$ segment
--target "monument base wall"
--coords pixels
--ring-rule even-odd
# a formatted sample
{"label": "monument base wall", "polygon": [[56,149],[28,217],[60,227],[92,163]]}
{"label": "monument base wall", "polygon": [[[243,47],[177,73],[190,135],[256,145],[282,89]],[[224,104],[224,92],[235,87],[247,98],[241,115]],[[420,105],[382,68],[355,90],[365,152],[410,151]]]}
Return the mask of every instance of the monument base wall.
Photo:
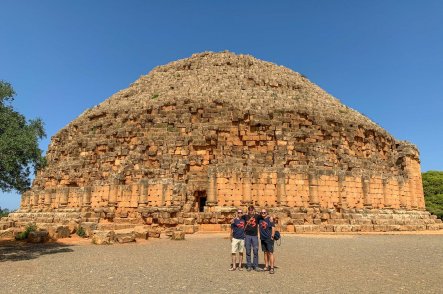
{"label": "monument base wall", "polygon": [[[182,230],[186,233],[194,233],[198,231],[229,231],[231,222],[235,215],[236,207],[214,207],[207,208],[205,212],[182,212],[179,207],[158,207],[140,208],[136,211],[126,215],[114,217],[112,212],[105,209],[86,210],[78,209],[60,209],[56,211],[19,211],[12,213],[7,217],[0,220],[0,230],[23,227],[30,223],[35,223],[40,229],[46,229],[50,227],[65,226],[73,233],[81,227],[86,231],[101,230],[112,230],[127,229],[142,226],[159,235],[161,233],[168,234],[174,230]],[[443,229],[443,221],[426,211],[416,210],[388,209],[346,209],[306,208],[285,208],[280,207],[267,210],[275,217],[278,229],[283,232],[296,233],[339,232],[377,232],[438,230]]]}

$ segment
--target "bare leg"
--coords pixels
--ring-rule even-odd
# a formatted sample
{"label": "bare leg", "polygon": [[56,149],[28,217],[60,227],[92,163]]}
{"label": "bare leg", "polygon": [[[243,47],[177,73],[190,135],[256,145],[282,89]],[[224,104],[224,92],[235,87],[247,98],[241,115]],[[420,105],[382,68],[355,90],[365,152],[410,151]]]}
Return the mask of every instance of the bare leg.
{"label": "bare leg", "polygon": [[238,267],[241,271],[243,258],[243,254],[241,251],[239,254],[239,263]]}
{"label": "bare leg", "polygon": [[231,268],[235,269],[236,267],[236,255],[237,254],[233,253],[231,255],[232,260],[232,264]]}
{"label": "bare leg", "polygon": [[270,269],[269,273],[272,274],[274,274],[274,263],[275,259],[274,258],[274,254],[270,252],[268,252],[269,256],[268,257],[270,265]]}
{"label": "bare leg", "polygon": [[275,258],[273,253],[269,252],[268,251],[269,257],[268,256],[271,268],[274,268]]}
{"label": "bare leg", "polygon": [[268,252],[265,251],[264,254],[264,258],[265,268],[264,267],[265,271],[268,267],[269,263],[268,255]]}

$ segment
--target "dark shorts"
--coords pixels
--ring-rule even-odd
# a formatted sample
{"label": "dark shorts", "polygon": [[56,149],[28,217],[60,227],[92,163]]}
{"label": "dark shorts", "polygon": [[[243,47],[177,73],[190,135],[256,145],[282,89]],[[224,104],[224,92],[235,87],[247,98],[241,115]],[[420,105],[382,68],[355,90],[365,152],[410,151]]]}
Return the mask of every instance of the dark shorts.
{"label": "dark shorts", "polygon": [[273,253],[274,247],[274,240],[270,239],[264,239],[266,240],[261,240],[261,247],[263,252],[269,252]]}

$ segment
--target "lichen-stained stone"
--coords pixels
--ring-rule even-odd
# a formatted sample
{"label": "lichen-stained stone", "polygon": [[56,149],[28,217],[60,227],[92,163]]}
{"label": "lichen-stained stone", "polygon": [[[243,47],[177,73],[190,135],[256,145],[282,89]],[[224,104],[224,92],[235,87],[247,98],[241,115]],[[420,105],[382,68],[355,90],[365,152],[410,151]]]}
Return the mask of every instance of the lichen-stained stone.
{"label": "lichen-stained stone", "polygon": [[14,227],[14,221],[6,220],[6,218],[4,218],[0,220],[0,230],[7,230],[9,228]]}
{"label": "lichen-stained stone", "polygon": [[85,233],[85,237],[89,237],[93,236],[95,230],[97,230],[97,223],[93,222],[82,222],[80,225],[81,229],[82,227]]}
{"label": "lichen-stained stone", "polygon": [[185,240],[185,232],[180,230],[175,230],[173,231],[172,232],[171,239],[174,240]]}
{"label": "lichen-stained stone", "polygon": [[424,212],[425,208],[418,150],[413,144],[396,139],[372,120],[345,105],[300,74],[290,69],[246,55],[224,52],[205,52],[155,68],[129,86],[81,114],[52,137],[47,153],[47,166],[38,172],[30,190],[23,193],[20,210],[9,215],[6,224],[2,218],[0,228],[23,225],[28,222],[68,225],[71,220],[85,227],[88,236],[97,228],[123,229],[150,225],[149,237],[158,237],[162,233],[185,225],[186,233],[197,230],[228,230],[237,208],[245,209],[251,205],[268,209],[283,229],[298,232],[379,231],[403,229],[419,230],[440,228],[438,221]]}
{"label": "lichen-stained stone", "polygon": [[136,236],[134,229],[122,229],[118,230],[115,230],[114,232],[115,236],[115,240],[119,243],[126,243],[135,242]]}
{"label": "lichen-stained stone", "polygon": [[42,230],[40,231],[33,231],[29,232],[27,239],[27,242],[32,243],[43,243],[48,241],[49,240],[49,236],[48,231]]}
{"label": "lichen-stained stone", "polygon": [[134,226],[135,237],[138,239],[142,239],[147,240],[149,237],[149,227],[147,226],[136,226],[135,228]]}
{"label": "lichen-stained stone", "polygon": [[5,230],[0,230],[0,239],[10,239],[14,238],[14,232],[13,228],[9,228]]}
{"label": "lichen-stained stone", "polygon": [[148,237],[153,238],[160,238],[162,229],[157,225],[152,225],[154,226],[151,226],[149,230]]}
{"label": "lichen-stained stone", "polygon": [[185,234],[192,234],[196,232],[198,228],[198,226],[194,225],[181,225],[176,228],[179,230],[185,232]]}
{"label": "lichen-stained stone", "polygon": [[71,233],[71,231],[69,227],[67,226],[61,225],[57,225],[55,226],[51,226],[47,228],[48,232],[50,238],[56,240],[62,238],[66,238],[70,237]]}
{"label": "lichen-stained stone", "polygon": [[69,221],[67,225],[70,232],[70,234],[72,234],[76,232],[78,230],[79,226],[78,222],[77,222],[73,220]]}
{"label": "lichen-stained stone", "polygon": [[94,230],[92,233],[92,243],[98,245],[109,245],[114,243],[115,241],[115,236],[114,231],[110,230]]}

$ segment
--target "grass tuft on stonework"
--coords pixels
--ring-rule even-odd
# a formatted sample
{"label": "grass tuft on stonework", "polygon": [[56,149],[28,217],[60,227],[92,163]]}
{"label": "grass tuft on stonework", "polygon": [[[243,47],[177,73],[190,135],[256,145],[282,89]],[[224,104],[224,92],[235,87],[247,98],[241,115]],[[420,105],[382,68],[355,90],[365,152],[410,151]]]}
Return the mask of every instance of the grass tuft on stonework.
{"label": "grass tuft on stonework", "polygon": [[15,238],[17,240],[23,240],[27,239],[30,232],[37,231],[37,226],[34,224],[31,223],[26,226],[25,231],[22,232],[18,234]]}

